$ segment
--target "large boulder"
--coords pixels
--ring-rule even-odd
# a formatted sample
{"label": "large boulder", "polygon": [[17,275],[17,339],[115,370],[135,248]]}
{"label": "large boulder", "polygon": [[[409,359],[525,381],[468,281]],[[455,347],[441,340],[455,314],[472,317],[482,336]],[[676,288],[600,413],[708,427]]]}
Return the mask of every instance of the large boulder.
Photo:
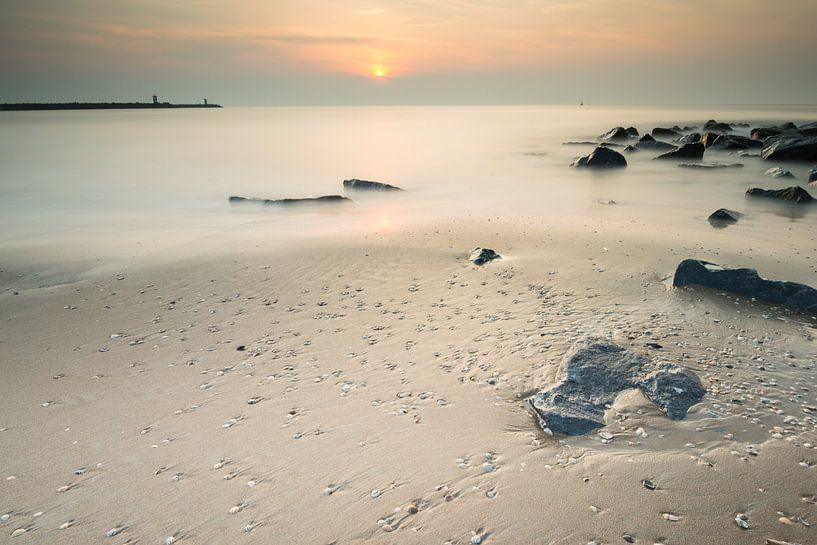
{"label": "large boulder", "polygon": [[770,160],[812,161],[817,160],[817,137],[782,137],[771,142],[766,141],[761,152],[761,159]]}
{"label": "large boulder", "polygon": [[392,185],[380,182],[371,181],[356,179],[343,180],[343,186],[345,189],[360,190],[389,191],[403,191],[403,189]]}
{"label": "large boulder", "polygon": [[291,205],[311,204],[334,203],[349,203],[353,201],[341,195],[324,195],[326,196],[297,198],[271,199],[251,198],[236,196],[230,196],[228,200],[233,204],[245,204],[280,205],[284,206]]}
{"label": "large boulder", "polygon": [[559,381],[545,388],[526,400],[529,408],[538,416],[541,427],[555,434],[581,435],[605,425],[604,414],[607,407],[613,403],[620,392],[638,387],[672,419],[685,418],[687,409],[703,397],[705,391],[694,374],[672,364],[664,364],[653,370],[649,369],[649,359],[602,339],[587,339],[578,342],[566,353],[561,363]]}
{"label": "large boulder", "polygon": [[740,213],[729,209],[721,208],[712,213],[708,218],[709,224],[716,228],[722,228],[732,224],[736,223],[741,215]]}
{"label": "large boulder", "polygon": [[580,168],[607,169],[627,167],[627,162],[623,155],[613,150],[606,147],[599,146],[590,154],[576,159],[570,166]]}
{"label": "large boulder", "polygon": [[763,143],[744,136],[734,135],[720,135],[712,141],[711,147],[715,149],[727,151],[732,150],[743,150],[751,148],[763,148]]}
{"label": "large boulder", "polygon": [[638,132],[637,128],[631,126],[626,129],[627,134],[631,137],[636,138],[639,136],[639,132]]}
{"label": "large boulder", "polygon": [[631,136],[625,128],[621,127],[616,127],[598,137],[601,140],[628,140]]}
{"label": "large boulder", "polygon": [[732,130],[731,124],[718,122],[714,120],[709,120],[704,124],[703,129],[705,131],[729,132],[733,131]]}
{"label": "large boulder", "polygon": [[792,186],[784,189],[774,190],[770,190],[759,188],[750,188],[746,193],[747,196],[775,199],[797,204],[812,204],[815,200],[806,190],[798,186]]}
{"label": "large boulder", "polygon": [[676,146],[665,142],[655,140],[650,134],[644,134],[635,145],[636,148],[640,150],[648,150],[657,151],[675,149]]}
{"label": "large boulder", "polygon": [[706,132],[701,136],[700,142],[703,143],[706,148],[710,147],[714,144],[715,140],[721,136],[719,133],[711,132]]}
{"label": "large boulder", "polygon": [[681,287],[694,285],[712,288],[772,303],[783,305],[795,310],[811,313],[817,313],[817,290],[804,284],[783,281],[767,280],[760,277],[756,270],[747,268],[729,269],[702,260],[686,259],[679,264],[675,272],[673,283],[674,287]]}
{"label": "large boulder", "polygon": [[675,137],[679,136],[680,128],[676,127],[672,128],[657,127],[652,129],[652,136],[657,137]]}
{"label": "large boulder", "polygon": [[702,159],[705,149],[704,144],[700,143],[690,143],[683,145],[656,157],[656,159],[687,159],[698,160]]}
{"label": "large boulder", "polygon": [[777,136],[785,132],[784,130],[778,127],[759,127],[753,128],[750,132],[750,136],[752,139],[762,141],[772,136]]}
{"label": "large boulder", "polygon": [[693,143],[700,142],[702,138],[701,134],[697,132],[693,132],[676,138],[675,141],[681,143]]}

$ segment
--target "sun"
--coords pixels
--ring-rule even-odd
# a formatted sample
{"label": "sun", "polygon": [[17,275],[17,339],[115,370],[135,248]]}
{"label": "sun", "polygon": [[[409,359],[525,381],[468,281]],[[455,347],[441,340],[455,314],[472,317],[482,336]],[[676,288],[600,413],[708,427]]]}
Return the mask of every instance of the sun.
{"label": "sun", "polygon": [[388,70],[385,66],[379,65],[375,65],[372,69],[372,75],[377,78],[385,78],[388,74]]}

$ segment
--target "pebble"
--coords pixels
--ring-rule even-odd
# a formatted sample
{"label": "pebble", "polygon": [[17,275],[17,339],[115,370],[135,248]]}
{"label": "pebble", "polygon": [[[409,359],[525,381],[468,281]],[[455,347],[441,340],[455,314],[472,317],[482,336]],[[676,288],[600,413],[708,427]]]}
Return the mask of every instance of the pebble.
{"label": "pebble", "polygon": [[598,433],[599,437],[603,439],[608,441],[613,439],[613,434],[607,431],[603,431]]}
{"label": "pebble", "polygon": [[248,399],[247,404],[249,405],[253,405],[258,403],[259,401],[260,403],[261,398],[257,397],[253,397],[253,398]]}
{"label": "pebble", "polygon": [[11,515],[7,513],[0,515],[0,522],[5,522],[9,519]]}
{"label": "pebble", "polygon": [[243,506],[241,505],[236,505],[232,507],[231,507],[228,512],[230,514],[236,514],[240,512],[243,508]]}
{"label": "pebble", "polygon": [[646,479],[642,481],[643,486],[648,489],[650,490],[654,490],[657,488],[656,487],[655,483],[648,479]]}
{"label": "pebble", "polygon": [[473,545],[478,545],[482,543],[482,539],[481,535],[477,534],[476,534],[471,538],[470,543]]}
{"label": "pebble", "polygon": [[680,517],[676,515],[669,513],[662,513],[662,517],[666,520],[668,521],[675,522],[680,521]]}
{"label": "pebble", "polygon": [[11,534],[11,538],[17,537],[27,532],[27,528],[21,528],[14,530]]}
{"label": "pebble", "polygon": [[494,471],[495,467],[494,465],[488,462],[485,462],[482,467],[483,467],[483,471],[486,473],[489,473]]}
{"label": "pebble", "polygon": [[749,529],[748,516],[744,514],[739,514],[734,518],[735,522],[740,528],[745,529]]}
{"label": "pebble", "polygon": [[165,545],[172,545],[176,542],[176,538],[174,536],[170,536],[165,539]]}
{"label": "pebble", "polygon": [[60,530],[65,530],[71,527],[75,524],[75,521],[71,520],[63,523],[59,527]]}
{"label": "pebble", "polygon": [[114,537],[123,531],[123,528],[119,527],[114,527],[106,532],[106,536],[110,538]]}
{"label": "pebble", "polygon": [[373,489],[370,494],[371,498],[375,499],[379,497],[380,496],[382,492],[379,490],[377,489]]}

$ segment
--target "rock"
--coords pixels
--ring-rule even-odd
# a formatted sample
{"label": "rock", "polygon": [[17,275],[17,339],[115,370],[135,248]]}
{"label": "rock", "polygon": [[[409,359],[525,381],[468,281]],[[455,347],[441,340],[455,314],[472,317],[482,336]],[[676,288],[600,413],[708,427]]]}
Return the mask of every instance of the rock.
{"label": "rock", "polygon": [[638,148],[632,145],[629,145],[625,147],[623,151],[626,153],[631,153],[639,151]]}
{"label": "rock", "polygon": [[776,127],[759,127],[753,128],[750,132],[750,137],[755,140],[759,140],[762,141],[771,136],[777,136],[783,133],[785,131],[783,129]]}
{"label": "rock", "polygon": [[763,143],[762,142],[738,135],[719,135],[712,143],[711,148],[727,151],[730,150],[743,150],[751,148],[763,148]]}
{"label": "rock", "polygon": [[817,160],[817,137],[782,137],[769,143],[764,142],[764,146],[761,152],[761,158],[767,160],[783,160],[812,161]]}
{"label": "rock", "polygon": [[[560,367],[561,379],[526,400],[528,406],[539,418],[542,427],[556,434],[581,435],[605,425],[604,414],[606,407],[613,403],[621,391],[638,387],[673,419],[683,418],[688,407],[702,397],[703,391],[698,381],[698,389],[694,388],[693,374],[669,363],[644,376],[645,368],[649,362],[647,358],[601,339],[587,339],[578,342],[565,354]],[[699,397],[693,403],[688,402],[699,393]],[[680,396],[676,402],[672,398],[676,395]]]}
{"label": "rock", "polygon": [[677,138],[676,137],[675,141],[681,143],[695,143],[701,141],[702,137],[701,133],[694,132]]}
{"label": "rock", "polygon": [[672,419],[677,420],[685,418],[688,409],[703,398],[705,391],[698,377],[691,371],[672,364],[665,363],[660,365],[658,369],[648,374],[646,378],[640,385],[642,391]]}
{"label": "rock", "polygon": [[379,182],[355,179],[343,180],[343,185],[344,189],[363,190],[386,191],[403,191],[403,189],[389,184]]}
{"label": "rock", "polygon": [[737,168],[742,168],[744,165],[740,163],[724,163],[715,162],[711,163],[680,163],[678,166],[682,168],[707,169]]}
{"label": "rock", "polygon": [[299,198],[271,199],[249,198],[237,196],[229,196],[229,202],[233,204],[251,203],[255,204],[272,205],[290,205],[309,204],[332,203],[348,203],[353,201],[341,195],[324,195],[326,196]]}
{"label": "rock", "polygon": [[497,259],[501,259],[501,255],[500,255],[491,249],[477,247],[472,250],[470,255],[469,260],[475,264],[480,266],[485,264],[493,260]]}
{"label": "rock", "polygon": [[706,148],[710,147],[714,144],[715,140],[721,136],[719,133],[711,132],[707,132],[702,135],[700,140]]}
{"label": "rock", "polygon": [[740,213],[727,209],[721,208],[712,213],[708,218],[708,220],[713,227],[726,227],[727,225],[736,223],[741,215]]}
{"label": "rock", "polygon": [[649,134],[644,134],[640,139],[635,145],[636,148],[640,150],[662,150],[673,149],[676,147],[671,144],[665,142],[657,141]]}
{"label": "rock", "polygon": [[774,178],[794,178],[794,176],[791,172],[780,167],[773,167],[764,172],[764,174],[769,177]]}
{"label": "rock", "polygon": [[787,188],[778,190],[767,190],[760,188],[750,188],[746,193],[747,196],[758,197],[772,198],[799,204],[808,204],[813,203],[815,199],[805,190],[798,186],[792,186]]}
{"label": "rock", "polygon": [[704,143],[690,143],[674,149],[656,157],[656,159],[702,159],[705,150]]}
{"label": "rock", "polygon": [[631,137],[636,138],[639,136],[639,132],[636,128],[631,126],[626,129],[627,134]]}
{"label": "rock", "polygon": [[772,303],[783,305],[796,310],[811,313],[817,312],[817,290],[807,285],[792,282],[768,280],[761,278],[756,270],[747,268],[729,269],[704,261],[692,259],[687,259],[678,264],[672,284],[676,287],[695,285],[712,288]]}
{"label": "rock", "polygon": [[817,181],[817,167],[813,167],[808,173],[808,182],[813,182]]}
{"label": "rock", "polygon": [[709,120],[704,124],[703,129],[706,131],[731,132],[733,128],[727,123],[721,123],[714,120]]}
{"label": "rock", "polygon": [[627,166],[627,162],[623,155],[615,151],[605,147],[599,146],[590,154],[576,159],[571,165],[572,167],[587,168],[621,168]]}
{"label": "rock", "polygon": [[792,122],[787,122],[780,125],[780,129],[781,128],[785,130],[796,130],[798,129],[796,125]]}
{"label": "rock", "polygon": [[622,127],[615,127],[606,133],[597,137],[601,140],[627,140],[632,136]]}
{"label": "rock", "polygon": [[679,131],[674,128],[667,128],[657,127],[652,130],[651,134],[655,137],[675,137],[679,136]]}

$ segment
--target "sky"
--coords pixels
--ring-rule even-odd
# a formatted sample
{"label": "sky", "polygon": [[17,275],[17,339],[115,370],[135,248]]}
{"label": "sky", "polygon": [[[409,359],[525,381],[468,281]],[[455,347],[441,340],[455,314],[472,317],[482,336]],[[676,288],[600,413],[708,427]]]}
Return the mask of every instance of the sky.
{"label": "sky", "polygon": [[685,104],[815,104],[817,100],[817,0],[425,0],[0,0],[0,102],[146,100],[154,93],[171,102],[199,102],[204,98],[227,105],[475,104]]}

